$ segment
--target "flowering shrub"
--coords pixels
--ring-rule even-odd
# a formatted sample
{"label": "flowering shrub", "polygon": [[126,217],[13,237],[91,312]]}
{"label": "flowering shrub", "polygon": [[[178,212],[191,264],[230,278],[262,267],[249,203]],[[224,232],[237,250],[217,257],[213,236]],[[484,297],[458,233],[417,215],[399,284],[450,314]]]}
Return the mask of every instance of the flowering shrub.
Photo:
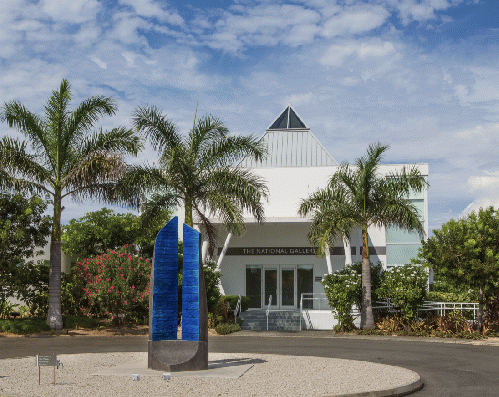
{"label": "flowering shrub", "polygon": [[124,245],[120,250],[109,250],[105,253],[92,258],[86,259],[78,263],[70,277],[70,281],[83,288],[83,295],[81,311],[84,315],[90,316],[94,315],[105,317],[110,320],[118,320],[118,314],[124,314],[124,320],[136,322],[143,319],[143,316],[148,316],[149,290],[151,271],[151,262],[136,255],[135,247],[131,245]]}
{"label": "flowering shrub", "polygon": [[391,270],[385,273],[383,289],[387,298],[391,298],[394,305],[400,308],[402,316],[405,320],[412,320],[416,315],[417,309],[425,300],[427,292],[427,281],[428,277],[426,272],[421,266],[415,265],[396,266]]}
{"label": "flowering shrub", "polygon": [[354,327],[351,312],[353,304],[357,302],[359,294],[362,294],[361,283],[361,275],[351,266],[344,266],[346,267],[332,274],[327,275],[323,278],[322,283],[324,287],[327,299],[335,317],[339,322],[341,331],[352,329]]}
{"label": "flowering shrub", "polygon": [[[357,262],[342,269],[330,275],[326,275],[322,282],[324,286],[327,299],[335,317],[339,322],[339,330],[344,331],[354,328],[353,321],[351,314],[352,306],[356,305],[360,310],[362,301],[362,262]],[[380,289],[384,273],[382,264],[379,262],[375,265],[371,263],[371,279],[372,301],[375,302],[379,299]]]}

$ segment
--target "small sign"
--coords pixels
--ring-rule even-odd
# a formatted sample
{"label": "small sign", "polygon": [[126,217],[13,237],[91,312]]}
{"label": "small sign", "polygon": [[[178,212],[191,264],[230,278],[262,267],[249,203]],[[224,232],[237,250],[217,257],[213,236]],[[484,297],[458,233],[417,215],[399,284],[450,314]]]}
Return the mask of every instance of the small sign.
{"label": "small sign", "polygon": [[55,355],[51,355],[45,356],[37,355],[36,358],[36,365],[39,366],[58,366],[57,359]]}
{"label": "small sign", "polygon": [[125,316],[125,314],[121,313],[120,313],[116,316],[119,318],[124,318]]}

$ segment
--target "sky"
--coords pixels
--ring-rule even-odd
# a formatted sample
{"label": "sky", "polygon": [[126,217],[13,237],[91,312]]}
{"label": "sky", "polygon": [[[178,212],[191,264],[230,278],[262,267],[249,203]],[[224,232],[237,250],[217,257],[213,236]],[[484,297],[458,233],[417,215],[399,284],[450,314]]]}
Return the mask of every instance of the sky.
{"label": "sky", "polygon": [[[499,22],[499,3],[494,0],[420,0],[336,1],[332,0],[260,1],[251,0],[175,1],[143,0],[0,0],[0,104],[17,99],[33,112],[41,114],[47,99],[65,77],[71,82],[74,105],[95,94],[115,98],[119,107],[116,116],[103,118],[96,126],[108,129],[121,125],[131,127],[131,114],[138,106],[155,105],[186,134],[192,124],[197,105],[198,115],[210,114],[224,121],[233,134],[261,136],[289,102],[337,162],[353,162],[365,153],[368,146],[379,141],[390,146],[383,163],[429,163],[429,230],[438,228],[450,219],[461,217],[480,207],[499,204]],[[62,223],[104,206],[98,203],[74,203],[66,201]],[[131,163],[154,160],[156,154],[149,148],[136,158],[129,159]],[[6,123],[0,123],[0,135],[18,136]]]}

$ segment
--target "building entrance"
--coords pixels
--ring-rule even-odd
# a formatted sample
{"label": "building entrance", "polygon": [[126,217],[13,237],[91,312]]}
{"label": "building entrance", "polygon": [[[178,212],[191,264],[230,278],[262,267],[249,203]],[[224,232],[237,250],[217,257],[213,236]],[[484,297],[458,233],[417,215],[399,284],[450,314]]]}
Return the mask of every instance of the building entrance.
{"label": "building entrance", "polygon": [[[313,265],[246,265],[246,294],[250,299],[250,308],[265,308],[270,303],[272,309],[290,310],[299,308],[301,293],[313,293]],[[303,307],[307,307],[312,303],[308,300]]]}

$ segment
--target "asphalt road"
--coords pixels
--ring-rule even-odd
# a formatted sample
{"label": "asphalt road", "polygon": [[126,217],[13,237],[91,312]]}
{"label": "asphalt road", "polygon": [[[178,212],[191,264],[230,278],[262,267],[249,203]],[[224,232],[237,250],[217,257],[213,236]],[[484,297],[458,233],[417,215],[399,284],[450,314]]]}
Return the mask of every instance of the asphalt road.
{"label": "asphalt road", "polygon": [[[329,357],[368,361],[398,366],[416,371],[422,378],[425,384],[422,390],[413,395],[420,397],[427,396],[435,397],[439,396],[494,397],[499,396],[499,346],[453,343],[429,342],[416,339],[369,337],[335,337],[330,334],[305,332],[293,334],[274,334],[268,337],[265,333],[253,334],[245,334],[241,332],[224,337],[220,336],[209,336],[209,348],[210,352],[279,354],[288,355]],[[49,353],[63,354],[147,351],[147,336],[93,337],[80,336],[76,337],[58,336],[56,337],[34,337],[0,338],[0,359],[31,356]]]}

